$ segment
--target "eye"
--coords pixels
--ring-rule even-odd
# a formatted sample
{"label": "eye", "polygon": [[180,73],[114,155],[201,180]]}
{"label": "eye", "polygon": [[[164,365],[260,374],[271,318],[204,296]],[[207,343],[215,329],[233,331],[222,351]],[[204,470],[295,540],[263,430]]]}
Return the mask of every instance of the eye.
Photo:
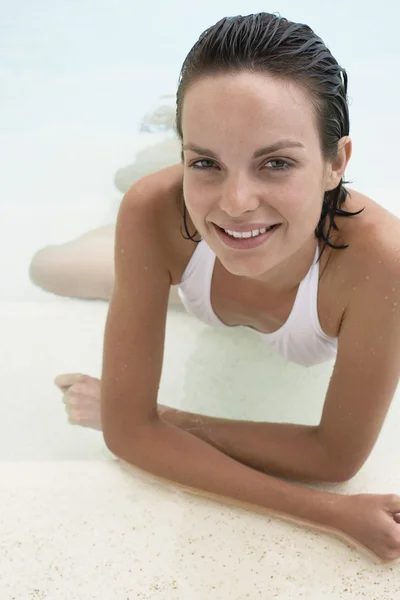
{"label": "eye", "polygon": [[281,159],[275,159],[271,160],[264,164],[280,163],[280,166],[273,168],[272,169],[272,170],[279,171],[286,170],[291,168],[291,164]]}
{"label": "eye", "polygon": [[[200,159],[190,164],[189,167],[198,170],[209,170],[216,163],[210,159]],[[286,161],[282,159],[274,159],[269,161],[264,165],[273,164],[273,162],[276,166],[268,169],[275,171],[282,171],[290,169],[293,166]]]}
{"label": "eye", "polygon": [[206,170],[210,168],[209,166],[196,166],[199,165],[201,163],[210,163],[215,164],[214,161],[213,161],[209,159],[201,159],[190,164],[189,166],[192,168],[199,170]]}

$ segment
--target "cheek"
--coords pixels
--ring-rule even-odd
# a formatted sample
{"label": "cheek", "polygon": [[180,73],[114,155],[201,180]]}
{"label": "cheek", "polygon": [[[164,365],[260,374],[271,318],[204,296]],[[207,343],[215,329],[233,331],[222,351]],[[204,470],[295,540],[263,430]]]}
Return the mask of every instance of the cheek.
{"label": "cheek", "polygon": [[289,189],[283,190],[275,196],[274,201],[271,197],[270,203],[277,211],[279,213],[288,221],[298,220],[305,213],[309,210],[309,198],[298,186],[292,187]]}
{"label": "cheek", "polygon": [[183,192],[186,206],[190,214],[194,217],[200,217],[205,216],[209,212],[211,203],[208,199],[206,194],[200,190],[198,185],[195,184],[197,183],[188,179],[183,181]]}
{"label": "cheek", "polygon": [[302,172],[300,177],[292,181],[283,193],[285,207],[289,214],[293,215],[297,214],[298,218],[305,216],[312,218],[315,212],[320,213],[322,207],[323,195],[323,190],[320,179],[317,177],[316,168],[313,173],[307,169]]}
{"label": "cheek", "polygon": [[309,227],[314,228],[318,222],[321,213],[322,201],[316,196],[315,191],[300,190],[296,193],[283,194],[275,205],[277,213],[281,215],[284,221],[288,224],[289,228],[293,230],[292,226],[299,231]]}
{"label": "cheek", "polygon": [[201,212],[201,205],[199,201],[199,197],[187,191],[184,190],[184,196],[186,207],[189,213],[193,218]]}

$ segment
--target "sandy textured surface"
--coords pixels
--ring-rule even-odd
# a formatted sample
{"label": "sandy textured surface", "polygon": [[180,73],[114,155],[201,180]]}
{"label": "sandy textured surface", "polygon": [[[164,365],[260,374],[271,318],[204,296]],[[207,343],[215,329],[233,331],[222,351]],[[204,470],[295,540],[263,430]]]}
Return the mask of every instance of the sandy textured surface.
{"label": "sandy textured surface", "polygon": [[[400,597],[400,563],[380,565],[337,538],[295,524],[190,494],[123,465],[108,451],[99,432],[69,425],[60,394],[52,381],[57,373],[79,371],[99,377],[102,357],[102,339],[107,309],[106,303],[69,300],[49,302],[13,303],[0,305],[1,420],[0,425],[0,599],[5,600],[84,600],[106,597],[110,600],[157,599],[178,600],[279,598],[283,600],[356,598],[393,600]],[[169,316],[160,402],[191,410],[240,418],[315,423],[319,418],[332,366],[328,364],[309,369],[288,364],[274,355],[248,331],[212,330],[177,311]],[[377,445],[363,469],[351,482],[323,489],[346,493],[399,493],[399,398],[397,394]],[[214,357],[221,357],[218,369]]]}

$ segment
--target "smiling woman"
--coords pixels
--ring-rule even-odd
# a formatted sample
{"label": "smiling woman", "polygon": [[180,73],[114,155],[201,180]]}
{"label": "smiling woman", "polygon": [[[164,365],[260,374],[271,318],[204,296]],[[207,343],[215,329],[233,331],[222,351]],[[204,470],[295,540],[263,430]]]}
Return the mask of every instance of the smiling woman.
{"label": "smiling woman", "polygon": [[[184,60],[177,95],[176,129],[182,146],[182,163],[140,179],[125,196],[117,219],[115,247],[115,277],[105,331],[102,382],[79,376],[61,376],[56,380],[71,411],[83,406],[88,394],[97,405],[97,416],[108,448],[120,458],[179,485],[350,535],[381,559],[400,557],[400,531],[396,515],[400,510],[400,496],[343,496],[307,489],[276,478],[304,481],[346,481],[361,468],[376,443],[400,376],[400,263],[394,261],[400,232],[400,221],[371,199],[345,187],[344,174],[352,153],[347,100],[347,74],[310,27],[266,13],[222,19],[204,32]],[[166,318],[171,285],[179,286],[180,298],[188,311],[213,326],[247,326],[289,360],[308,366],[334,358],[335,366],[327,392],[321,423],[316,427],[283,423],[256,423],[215,418],[176,411],[156,404],[163,363]]]}

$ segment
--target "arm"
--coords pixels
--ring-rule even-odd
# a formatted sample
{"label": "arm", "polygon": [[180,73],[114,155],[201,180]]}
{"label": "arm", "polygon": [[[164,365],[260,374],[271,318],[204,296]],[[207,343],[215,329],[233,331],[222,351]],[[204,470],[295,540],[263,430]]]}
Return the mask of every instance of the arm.
{"label": "arm", "polygon": [[[268,474],[299,481],[315,481],[336,482],[348,480],[356,474],[368,458],[377,440],[391,403],[400,376],[400,265],[393,260],[394,252],[389,246],[379,262],[375,256],[366,261],[368,273],[364,273],[353,291],[353,295],[347,307],[339,336],[338,355],[325,400],[321,422],[317,427],[283,423],[256,423],[216,418],[184,412],[173,409],[161,410],[161,418],[202,439],[238,461]],[[368,242],[372,248],[376,242],[372,241]],[[398,239],[398,233],[392,239]]]}
{"label": "arm", "polygon": [[[379,257],[368,251],[379,243],[375,240],[365,240],[365,247],[358,253],[364,255],[364,272],[361,264],[359,271],[360,279],[354,283],[352,296],[347,307],[339,336],[338,354],[325,403],[317,435],[326,452],[336,463],[343,474],[349,478],[354,476],[364,464],[376,443],[392,401],[400,377],[400,264],[394,261],[395,251],[383,243]],[[393,244],[397,244],[399,231],[396,236],[392,236]],[[390,232],[384,232],[390,239]]]}
{"label": "arm", "polygon": [[[130,463],[151,473],[202,494],[224,498],[229,502],[249,505],[262,511],[276,512],[290,519],[326,528],[340,529],[338,523],[341,516],[342,496],[303,488],[271,477],[242,464],[198,438],[160,419],[157,410],[157,395],[161,374],[170,277],[166,262],[168,254],[162,241],[167,218],[164,213],[158,228],[157,217],[158,209],[149,186],[139,182],[128,194],[121,205],[116,228],[115,271],[116,276],[105,327],[101,394],[101,415],[104,440],[111,452]],[[161,201],[165,207],[165,194]]]}
{"label": "arm", "polygon": [[160,478],[166,479],[189,491],[263,513],[277,515],[288,521],[334,531],[342,531],[341,523],[346,496],[305,488],[259,472],[238,462],[192,435],[164,421],[160,420],[147,425],[131,427],[130,435],[120,436],[118,440],[108,442],[107,446],[113,454],[133,465]]}
{"label": "arm", "polygon": [[319,427],[298,424],[265,422],[253,422],[241,420],[224,419],[186,412],[171,408],[160,407],[159,412],[162,420],[188,432],[218,449],[238,461],[253,468],[277,477],[304,482],[339,482],[343,480],[343,475],[334,463],[330,461],[317,433]]}

